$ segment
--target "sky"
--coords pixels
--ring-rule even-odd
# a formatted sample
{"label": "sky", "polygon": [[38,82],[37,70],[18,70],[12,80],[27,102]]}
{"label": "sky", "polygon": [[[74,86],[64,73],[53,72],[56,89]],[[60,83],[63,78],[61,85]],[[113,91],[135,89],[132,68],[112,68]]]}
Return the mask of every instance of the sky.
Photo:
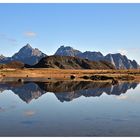
{"label": "sky", "polygon": [[70,46],[81,51],[100,51],[105,55],[109,53],[119,53],[127,55],[128,58],[137,60],[140,63],[140,12],[140,4],[93,4],[95,3],[89,4],[38,4],[16,4],[0,4],[0,54],[7,56],[12,56],[16,52],[22,47],[28,43],[34,48],[38,48],[39,49],[48,55],[52,55],[61,45]]}

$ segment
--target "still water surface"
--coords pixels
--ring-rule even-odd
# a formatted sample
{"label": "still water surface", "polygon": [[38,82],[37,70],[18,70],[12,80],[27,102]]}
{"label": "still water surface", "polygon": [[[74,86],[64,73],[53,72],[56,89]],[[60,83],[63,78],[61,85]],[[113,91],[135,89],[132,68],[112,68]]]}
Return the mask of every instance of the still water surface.
{"label": "still water surface", "polygon": [[94,82],[78,82],[74,81],[70,82],[62,81],[57,81],[53,82],[48,82],[44,83],[40,82],[34,83],[33,82],[27,83],[0,83],[0,136],[140,136],[140,85],[137,83],[131,83],[127,82],[118,84],[114,86],[109,83]]}

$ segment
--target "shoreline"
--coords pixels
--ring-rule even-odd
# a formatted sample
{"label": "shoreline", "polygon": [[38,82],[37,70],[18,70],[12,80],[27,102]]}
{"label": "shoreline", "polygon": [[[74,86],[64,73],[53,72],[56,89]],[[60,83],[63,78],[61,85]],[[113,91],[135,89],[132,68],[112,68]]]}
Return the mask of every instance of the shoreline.
{"label": "shoreline", "polygon": [[[0,81],[8,81],[8,79],[11,81],[16,81],[20,79],[26,81],[35,81],[35,80],[39,81],[39,80],[43,81],[62,80],[67,80],[86,81],[110,81],[113,79],[115,79],[119,81],[128,81],[128,80],[132,81],[136,81],[140,82],[140,71],[139,69],[131,70],[96,70],[78,69],[60,69],[42,68],[36,68],[28,69],[30,68],[27,68],[23,69],[0,69]],[[95,80],[95,76],[99,78],[97,78]],[[103,76],[104,78],[104,79],[102,78]],[[94,80],[93,78],[94,75]],[[91,78],[92,76],[92,80]]]}

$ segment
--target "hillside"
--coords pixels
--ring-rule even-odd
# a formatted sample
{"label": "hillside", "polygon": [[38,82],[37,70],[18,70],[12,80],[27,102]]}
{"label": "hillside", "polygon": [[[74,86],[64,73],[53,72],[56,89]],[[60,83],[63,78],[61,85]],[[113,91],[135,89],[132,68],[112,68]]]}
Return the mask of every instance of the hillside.
{"label": "hillside", "polygon": [[115,69],[113,65],[111,63],[104,61],[102,61],[96,62],[85,59],[82,59],[77,57],[67,56],[59,56],[53,55],[55,56],[48,56],[41,59],[36,65],[30,67],[37,68],[52,68],[69,69]]}
{"label": "hillside", "polygon": [[8,68],[12,68],[10,69],[15,68],[13,69],[17,68],[15,69],[19,68],[20,68],[20,69],[25,67],[25,64],[19,61],[14,61],[4,64],[0,64],[0,69]]}

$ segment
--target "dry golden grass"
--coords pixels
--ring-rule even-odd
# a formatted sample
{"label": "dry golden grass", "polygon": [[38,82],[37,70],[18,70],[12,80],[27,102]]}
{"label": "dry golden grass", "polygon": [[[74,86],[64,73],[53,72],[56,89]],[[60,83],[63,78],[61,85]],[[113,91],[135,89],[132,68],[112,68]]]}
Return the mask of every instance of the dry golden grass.
{"label": "dry golden grass", "polygon": [[82,70],[64,69],[60,69],[42,68],[35,69],[1,69],[0,72],[0,76],[1,78],[6,77],[10,77],[10,78],[14,77],[16,78],[18,77],[23,78],[27,77],[36,78],[49,78],[60,79],[67,80],[65,79],[70,79],[70,76],[73,75],[77,78],[75,79],[80,79],[80,77],[85,76],[97,75],[104,75],[114,77],[118,77],[130,75],[128,76],[134,76],[136,80],[140,80],[140,70],[108,70]]}

